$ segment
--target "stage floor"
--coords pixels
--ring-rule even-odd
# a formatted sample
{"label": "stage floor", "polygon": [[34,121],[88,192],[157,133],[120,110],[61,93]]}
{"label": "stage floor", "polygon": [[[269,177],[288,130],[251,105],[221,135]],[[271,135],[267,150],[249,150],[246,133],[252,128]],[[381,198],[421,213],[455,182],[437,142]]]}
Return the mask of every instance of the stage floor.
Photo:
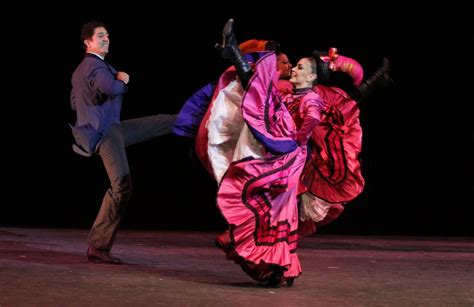
{"label": "stage floor", "polygon": [[283,286],[275,288],[263,287],[242,272],[239,266],[225,259],[225,254],[214,246],[213,240],[217,233],[205,232],[180,232],[129,230],[120,230],[112,252],[124,261],[125,265],[107,265],[88,262],[86,256],[88,229],[56,229],[0,228],[0,306],[34,305],[39,306],[225,306],[262,306],[269,304],[279,306],[474,306],[474,239],[458,237],[388,237],[317,235],[300,240],[298,252],[303,271],[292,287]]}

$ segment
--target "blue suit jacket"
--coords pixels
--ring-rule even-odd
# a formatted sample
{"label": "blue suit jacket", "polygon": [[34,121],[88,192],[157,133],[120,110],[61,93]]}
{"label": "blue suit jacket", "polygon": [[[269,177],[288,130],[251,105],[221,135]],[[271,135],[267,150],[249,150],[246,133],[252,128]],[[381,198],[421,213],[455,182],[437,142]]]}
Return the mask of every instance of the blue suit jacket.
{"label": "blue suit jacket", "polygon": [[82,61],[72,75],[72,89],[70,99],[72,109],[76,111],[77,119],[75,125],[71,127],[76,143],[73,147],[75,152],[88,156],[92,155],[96,151],[97,146],[109,127],[113,124],[120,124],[120,117],[122,101],[122,95],[127,91],[127,87],[125,83],[116,79],[117,71],[105,61],[93,54],[87,53]]}

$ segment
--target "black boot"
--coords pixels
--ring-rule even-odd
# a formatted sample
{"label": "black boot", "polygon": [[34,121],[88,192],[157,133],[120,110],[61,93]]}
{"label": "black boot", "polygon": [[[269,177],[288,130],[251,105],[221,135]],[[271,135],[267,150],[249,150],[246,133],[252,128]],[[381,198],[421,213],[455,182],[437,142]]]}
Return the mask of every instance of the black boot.
{"label": "black boot", "polygon": [[366,98],[377,88],[382,88],[387,87],[394,81],[390,77],[390,63],[387,58],[383,58],[383,64],[368,80],[364,81],[362,85],[357,88],[357,89],[350,93],[350,96],[356,101],[360,101]]}
{"label": "black boot", "polygon": [[226,24],[224,28],[222,33],[223,37],[223,41],[222,45],[216,44],[215,47],[220,53],[223,58],[228,59],[233,63],[235,67],[243,88],[246,88],[253,73],[252,69],[249,63],[245,60],[241,54],[241,52],[236,40],[235,35],[233,31],[233,19],[229,19]]}

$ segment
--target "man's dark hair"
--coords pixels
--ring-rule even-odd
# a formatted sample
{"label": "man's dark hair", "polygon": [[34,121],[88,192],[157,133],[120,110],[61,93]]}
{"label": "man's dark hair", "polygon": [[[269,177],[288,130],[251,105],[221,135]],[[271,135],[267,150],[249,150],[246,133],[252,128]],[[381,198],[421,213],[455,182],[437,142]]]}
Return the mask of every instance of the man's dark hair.
{"label": "man's dark hair", "polygon": [[[103,22],[97,21],[90,21],[83,25],[81,32],[80,39],[81,37],[81,41],[84,42],[84,40],[91,39],[94,34],[94,30],[99,27],[103,27],[106,28],[105,24]],[[86,48],[86,45],[83,43],[83,47]]]}

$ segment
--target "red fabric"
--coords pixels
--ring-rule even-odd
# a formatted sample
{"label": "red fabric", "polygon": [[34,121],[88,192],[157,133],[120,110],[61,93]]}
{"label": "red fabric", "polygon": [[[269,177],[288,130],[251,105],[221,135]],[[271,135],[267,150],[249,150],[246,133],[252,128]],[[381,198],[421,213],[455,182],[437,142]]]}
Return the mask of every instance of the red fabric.
{"label": "red fabric", "polygon": [[304,221],[299,221],[298,229],[298,233],[299,237],[306,237],[316,233],[317,228],[328,224],[332,222],[338,218],[344,210],[344,206],[340,204],[336,204],[331,206],[327,214],[323,220],[318,222],[314,222],[313,220],[309,218]]}
{"label": "red fabric", "polygon": [[352,200],[362,192],[365,182],[361,172],[361,167],[359,157],[362,145],[362,131],[359,119],[359,109],[357,103],[348,96],[345,92],[338,88],[319,85],[315,88],[327,104],[323,118],[312,134],[312,142],[314,147],[311,153],[311,161],[305,168],[302,182],[305,188],[318,197],[329,202],[346,202]]}
{"label": "red fabric", "polygon": [[316,223],[316,226],[323,226],[328,224],[337,219],[341,214],[344,210],[344,206],[340,204],[335,204],[329,208],[329,210],[326,216],[323,220]]}
{"label": "red fabric", "polygon": [[241,50],[242,54],[246,54],[250,53],[257,52],[265,51],[266,49],[267,40],[263,40],[251,39],[244,42],[239,45],[239,49]]}
{"label": "red fabric", "polygon": [[311,106],[306,108],[302,124],[296,136],[296,140],[299,145],[306,145],[308,141],[312,134],[312,132],[320,120],[320,110],[315,106]]}
{"label": "red fabric", "polygon": [[209,119],[214,101],[218,94],[221,89],[225,87],[234,79],[236,75],[235,68],[232,66],[222,75],[217,84],[210,104],[200,124],[196,137],[195,150],[197,156],[203,164],[205,168],[214,179],[215,178],[212,166],[209,160],[208,151],[207,153],[209,140],[208,137],[208,130],[206,126]]}
{"label": "red fabric", "polygon": [[293,85],[289,81],[280,79],[280,80],[277,81],[276,86],[277,89],[280,94],[281,92],[281,95],[285,95],[289,94],[293,92]]}
{"label": "red fabric", "polygon": [[209,118],[211,111],[211,107],[209,107],[206,112],[204,117],[200,124],[196,137],[195,148],[196,154],[199,159],[203,164],[205,168],[211,176],[215,179],[210,161],[207,153],[208,145],[208,131],[206,127],[206,124]]}
{"label": "red fabric", "polygon": [[306,237],[315,233],[316,231],[316,223],[311,219],[307,219],[304,221],[299,220],[298,231],[299,238]]}

